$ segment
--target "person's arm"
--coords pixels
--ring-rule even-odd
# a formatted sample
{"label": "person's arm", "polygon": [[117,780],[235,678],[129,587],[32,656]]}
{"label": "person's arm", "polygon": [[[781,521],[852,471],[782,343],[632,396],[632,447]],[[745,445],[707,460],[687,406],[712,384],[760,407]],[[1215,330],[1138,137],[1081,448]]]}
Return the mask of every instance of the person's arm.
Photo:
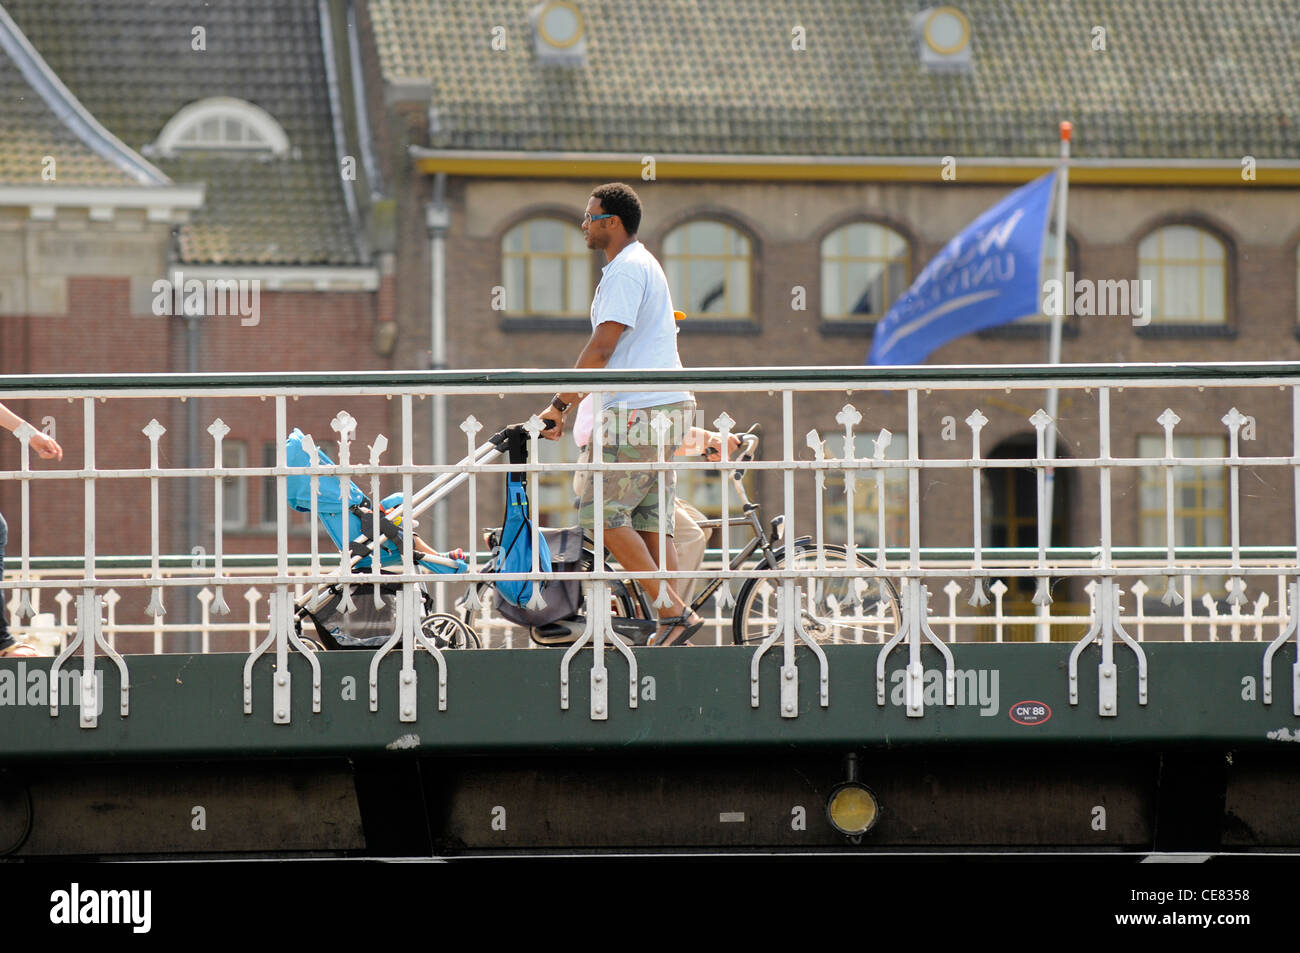
{"label": "person's arm", "polygon": [[[37,430],[30,437],[28,443],[34,449],[42,459],[52,459],[61,460],[63,452],[61,446],[51,437]],[[4,404],[0,403],[0,426],[14,433],[27,422],[8,409]]]}
{"label": "person's arm", "polygon": [[[606,366],[627,326],[617,321],[605,321],[596,327],[575,364],[576,369],[602,368]],[[567,411],[561,412],[552,402],[538,415],[543,421],[552,420],[554,424],[553,428],[542,432],[542,436],[552,439],[559,439],[564,433],[564,416]],[[567,405],[570,411],[585,395],[575,392],[564,392],[555,395],[559,402]]]}
{"label": "person's arm", "polygon": [[[675,455],[683,456],[698,455],[710,458],[721,458],[721,437],[720,433],[693,426],[688,432],[683,443]],[[733,434],[728,434],[728,441],[729,450],[728,458],[734,461],[736,452],[739,448],[740,444],[739,438]]]}

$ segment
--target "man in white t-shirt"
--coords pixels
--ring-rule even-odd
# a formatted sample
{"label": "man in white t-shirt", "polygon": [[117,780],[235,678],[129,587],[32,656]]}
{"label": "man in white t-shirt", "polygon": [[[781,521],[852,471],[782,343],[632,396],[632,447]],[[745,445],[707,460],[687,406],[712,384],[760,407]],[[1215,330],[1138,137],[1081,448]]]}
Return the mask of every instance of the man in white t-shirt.
{"label": "man in white t-shirt", "polygon": [[[638,195],[624,183],[609,183],[592,191],[581,225],[589,248],[602,250],[607,261],[591,307],[592,334],[576,363],[576,368],[645,369],[681,369],[676,340],[677,329],[666,277],[659,263],[636,238],[642,212]],[[658,474],[649,469],[610,472],[604,480],[604,544],[628,572],[657,571],[661,533],[672,533],[675,473],[665,473],[667,511],[661,514],[658,505]],[[670,457],[681,444],[694,419],[694,397],[687,391],[639,391],[605,394],[599,421],[603,446],[602,459],[607,463],[648,463],[657,459],[659,441],[648,422],[662,412],[671,424],[665,436],[665,457]],[[660,626],[652,645],[682,645],[704,624],[666,581],[646,579],[641,584],[656,602],[664,586],[670,606],[659,609]],[[540,417],[555,423],[543,436],[558,440],[564,432],[564,414],[582,398],[580,393],[557,393]],[[579,515],[583,528],[594,529],[594,479],[581,500]],[[667,572],[676,572],[675,547],[665,546]]]}

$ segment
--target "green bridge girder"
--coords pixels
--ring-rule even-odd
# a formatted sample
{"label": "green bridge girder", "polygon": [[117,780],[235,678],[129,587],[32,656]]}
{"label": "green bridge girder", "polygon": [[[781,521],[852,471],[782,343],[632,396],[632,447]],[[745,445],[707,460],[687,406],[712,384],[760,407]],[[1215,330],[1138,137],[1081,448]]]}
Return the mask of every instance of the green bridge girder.
{"label": "green bridge girder", "polygon": [[[1098,648],[1084,651],[1079,664],[1079,703],[1070,705],[1067,676],[1068,644],[955,644],[958,705],[943,704],[943,659],[932,646],[923,651],[927,693],[923,717],[907,717],[901,698],[906,646],[899,646],[888,658],[885,706],[876,704],[876,646],[828,646],[829,707],[819,705],[817,659],[807,648],[798,649],[799,709],[796,718],[782,718],[779,710],[781,646],[773,646],[760,664],[760,705],[750,707],[750,648],[636,649],[638,707],[630,709],[628,666],[619,653],[606,649],[610,709],[607,721],[591,719],[589,687],[593,652],[583,650],[572,661],[570,708],[560,709],[560,650],[494,650],[448,652],[448,705],[439,712],[434,658],[417,651],[418,707],[414,723],[398,719],[399,653],[389,654],[380,667],[378,711],[369,710],[369,651],[318,654],[322,675],[322,711],[312,713],[311,669],[305,656],[291,654],[292,704],[289,724],[275,724],[272,715],[273,656],[260,658],[253,672],[253,711],[243,713],[243,654],[126,656],[131,682],[129,716],[119,715],[119,670],[101,657],[103,711],[95,728],[79,727],[77,699],[64,676],[60,715],[52,718],[47,698],[51,659],[3,660],[0,669],[0,760],[307,757],[402,754],[591,753],[645,749],[850,748],[905,745],[1015,745],[1132,744],[1229,747],[1261,746],[1300,752],[1300,718],[1292,714],[1293,641],[1273,656],[1273,703],[1263,704],[1262,663],[1266,643],[1146,643],[1150,701],[1139,705],[1137,659],[1128,648],[1117,644],[1118,715],[1104,718],[1098,712]],[[1011,718],[1013,705],[1028,701],[1043,703],[1052,714],[1035,725]],[[78,671],[82,660],[74,656],[63,669]]]}

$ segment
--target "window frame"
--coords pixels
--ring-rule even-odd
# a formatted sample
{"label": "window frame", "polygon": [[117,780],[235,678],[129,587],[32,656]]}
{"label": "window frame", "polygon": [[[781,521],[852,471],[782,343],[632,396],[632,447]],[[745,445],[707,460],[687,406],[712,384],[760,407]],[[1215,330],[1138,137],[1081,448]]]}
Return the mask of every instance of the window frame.
{"label": "window frame", "polygon": [[[249,478],[240,476],[221,476],[222,504],[222,532],[243,531],[250,528],[249,515]],[[248,466],[248,442],[241,439],[222,439],[222,461],[221,465],[223,469],[242,469]],[[236,493],[239,503],[239,519],[233,519],[228,490]]]}
{"label": "window frame", "polygon": [[[819,317],[822,323],[831,325],[876,324],[887,314],[890,307],[907,291],[915,277],[913,273],[914,241],[907,234],[888,222],[866,217],[841,221],[823,234],[818,242],[818,271],[820,288],[819,303]],[[883,273],[888,287],[889,265],[901,263],[904,269],[903,285],[894,296],[888,296],[881,312],[877,315],[849,313],[828,314],[826,308],[827,293],[825,271],[828,264],[840,266],[839,290],[843,295],[844,287],[843,264],[862,263],[884,263]],[[899,239],[903,245],[901,254],[895,257],[857,256],[846,254],[826,255],[825,244],[853,226],[865,226],[879,229]]]}
{"label": "window frame", "polygon": [[[682,310],[688,316],[682,323],[683,329],[692,326],[707,329],[717,326],[741,326],[751,324],[757,320],[756,306],[758,242],[752,230],[726,215],[707,211],[670,225],[663,233],[658,243],[660,251],[660,262],[668,279],[670,292],[675,308]],[[685,286],[683,293],[673,287],[671,263],[681,263],[685,266],[693,260],[724,262],[724,296],[729,310],[721,312],[701,312],[694,309],[690,297],[689,267],[682,267],[682,276]],[[746,254],[691,254],[688,242],[684,242],[685,252],[668,252],[669,241],[680,231],[685,235],[690,228],[702,224],[716,225],[738,236],[745,242]],[[746,311],[730,311],[732,296],[730,276],[732,262],[745,262],[746,285],[745,292]]]}
{"label": "window frame", "polygon": [[[1176,547],[1227,546],[1229,535],[1229,485],[1228,466],[1223,463],[1211,464],[1221,471],[1213,484],[1200,472],[1192,481],[1180,480],[1178,471],[1181,467],[1202,472],[1206,467],[1185,462],[1206,459],[1226,459],[1229,449],[1227,436],[1222,434],[1175,434],[1174,439],[1174,458],[1179,461],[1174,468],[1174,517]],[[1167,548],[1166,477],[1164,464],[1139,467],[1136,500],[1139,545]],[[1138,434],[1134,453],[1138,459],[1163,459],[1165,454],[1165,438],[1163,434]],[[1226,576],[1193,576],[1193,597],[1198,599],[1207,592],[1217,599],[1222,594]],[[1206,518],[1219,518],[1221,538],[1216,542],[1206,540]],[[1179,540],[1183,520],[1195,519],[1197,539],[1193,541]],[[1219,507],[1211,508],[1204,503],[1206,489],[1217,485],[1221,501]],[[1190,508],[1181,506],[1181,491],[1193,487],[1197,502]],[[1147,490],[1154,490],[1161,500],[1158,507],[1145,507],[1143,498]],[[1216,452],[1189,456],[1185,451],[1188,441],[1196,441],[1197,449],[1212,449]],[[1151,589],[1164,588],[1164,577],[1154,576],[1145,580]],[[1155,526],[1159,525],[1155,532],[1148,534],[1148,525]]]}
{"label": "window frame", "polygon": [[1292,243],[1294,263],[1294,283],[1292,289],[1295,299],[1295,308],[1296,330],[1298,335],[1300,335],[1300,239]]}
{"label": "window frame", "polygon": [[[1174,329],[1213,334],[1228,331],[1232,329],[1233,267],[1235,253],[1233,243],[1219,230],[1199,221],[1178,219],[1161,222],[1145,230],[1135,242],[1136,269],[1138,280],[1152,280],[1153,299],[1149,325],[1137,327],[1138,332],[1157,333],[1159,329]],[[1162,277],[1165,268],[1195,266],[1197,270],[1198,300],[1198,315],[1161,316],[1165,299],[1165,284]],[[1190,258],[1165,256],[1163,234],[1173,229],[1188,229],[1197,233],[1197,256]],[[1221,268],[1222,316],[1215,318],[1207,316],[1205,305],[1205,270],[1217,264]],[[1205,246],[1207,238],[1221,249],[1221,258],[1205,257]],[[1155,255],[1144,253],[1144,245],[1154,239],[1159,242]]]}
{"label": "window frame", "polygon": [[[276,476],[260,476],[259,481],[259,521],[255,524],[250,522],[247,529],[257,533],[272,533],[277,531],[278,486]],[[310,513],[301,513],[287,506],[287,533],[304,536],[310,532]],[[263,441],[262,467],[271,468],[276,466],[277,441]],[[337,440],[328,439],[316,442],[320,451],[337,465]],[[316,528],[319,535],[325,532],[318,519]],[[321,538],[328,539],[328,535]]]}
{"label": "window frame", "polygon": [[[221,96],[206,98],[189,103],[176,112],[166,123],[147,153],[173,159],[185,152],[227,152],[240,155],[269,154],[275,156],[286,156],[290,151],[290,143],[283,127],[269,112],[245,100]],[[257,142],[231,141],[224,139],[226,124],[231,121],[237,122],[246,132],[251,131],[261,139]],[[196,142],[186,141],[192,131],[200,132],[205,124],[215,120],[221,132],[215,139],[199,138]]]}
{"label": "window frame", "polygon": [[[553,469],[538,473],[536,501],[539,525],[550,528],[571,526],[577,523],[578,515],[573,488],[574,471],[570,469]],[[566,435],[559,440],[538,440],[538,453],[535,462],[549,464],[559,468],[576,463],[580,452],[570,436]],[[526,477],[526,485],[531,493],[531,477]]]}
{"label": "window frame", "polygon": [[[590,303],[595,285],[593,251],[588,248],[580,227],[571,217],[552,210],[531,213],[510,223],[501,233],[498,245],[500,257],[500,283],[506,294],[506,301],[501,313],[505,320],[513,322],[528,321],[545,323],[548,327],[558,323],[580,323],[585,326],[590,322]],[[547,311],[534,308],[531,296],[533,261],[539,258],[561,261],[561,300],[567,308],[574,294],[584,290],[570,288],[570,266],[579,259],[585,263],[584,275],[588,285],[579,298],[586,301],[586,306],[578,310]],[[581,248],[567,249],[558,252],[534,251],[528,248],[528,227],[538,222],[555,222],[566,229],[566,247],[570,238],[576,236]],[[520,292],[522,307],[518,310],[511,310],[509,302],[511,260],[522,260],[524,285]],[[510,238],[516,231],[522,231],[522,251],[511,251],[507,247]]]}

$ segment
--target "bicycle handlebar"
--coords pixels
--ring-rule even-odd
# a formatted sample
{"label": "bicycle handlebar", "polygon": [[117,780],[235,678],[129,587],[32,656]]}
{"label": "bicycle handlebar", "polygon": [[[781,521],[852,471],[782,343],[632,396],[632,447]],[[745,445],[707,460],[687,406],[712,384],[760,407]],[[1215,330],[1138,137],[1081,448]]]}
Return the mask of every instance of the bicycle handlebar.
{"label": "bicycle handlebar", "polygon": [[736,435],[740,441],[742,454],[740,459],[744,461],[748,461],[753,459],[753,454],[757,447],[761,431],[761,424],[755,423],[746,433]]}
{"label": "bicycle handlebar", "polygon": [[[731,461],[747,462],[753,460],[753,455],[757,447],[761,433],[761,425],[755,422],[748,431],[730,434],[740,442],[740,456],[732,457]],[[714,447],[707,447],[700,455],[715,462],[722,462],[719,452]]]}

